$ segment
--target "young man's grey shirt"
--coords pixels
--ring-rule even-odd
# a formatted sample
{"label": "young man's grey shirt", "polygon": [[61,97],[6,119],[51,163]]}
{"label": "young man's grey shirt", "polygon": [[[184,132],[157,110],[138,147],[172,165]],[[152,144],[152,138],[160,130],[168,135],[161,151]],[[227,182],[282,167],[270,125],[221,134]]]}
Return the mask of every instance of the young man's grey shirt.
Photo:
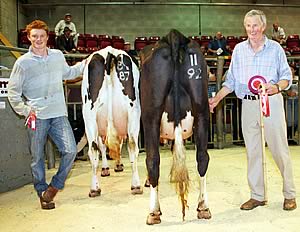
{"label": "young man's grey shirt", "polygon": [[48,49],[48,55],[44,57],[35,55],[30,47],[29,51],[18,59],[15,63],[11,74],[8,86],[8,98],[11,105],[16,112],[21,115],[28,116],[31,110],[35,111],[38,118],[43,119],[53,118],[61,116],[67,116],[67,109],[64,96],[63,81],[64,80],[74,79],[82,74],[84,66],[84,61],[73,66],[69,66],[66,61],[62,52],[55,49]]}

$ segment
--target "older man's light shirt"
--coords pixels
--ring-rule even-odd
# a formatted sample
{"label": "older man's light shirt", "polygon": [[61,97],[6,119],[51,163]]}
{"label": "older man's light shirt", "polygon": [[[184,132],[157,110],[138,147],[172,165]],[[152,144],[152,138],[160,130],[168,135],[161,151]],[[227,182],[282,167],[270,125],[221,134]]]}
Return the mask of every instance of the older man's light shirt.
{"label": "older man's light shirt", "polygon": [[259,52],[255,53],[251,47],[248,40],[242,42],[237,44],[233,52],[232,57],[231,63],[223,86],[228,87],[231,91],[235,91],[236,97],[243,99],[245,95],[253,95],[250,91],[248,87],[248,82],[251,77],[256,75],[263,76],[267,82],[274,84],[281,80],[288,80],[290,84],[289,83],[288,89],[292,82],[292,74],[289,66],[287,60],[286,56],[282,47],[276,42],[269,39],[265,37],[265,42],[263,48]]}

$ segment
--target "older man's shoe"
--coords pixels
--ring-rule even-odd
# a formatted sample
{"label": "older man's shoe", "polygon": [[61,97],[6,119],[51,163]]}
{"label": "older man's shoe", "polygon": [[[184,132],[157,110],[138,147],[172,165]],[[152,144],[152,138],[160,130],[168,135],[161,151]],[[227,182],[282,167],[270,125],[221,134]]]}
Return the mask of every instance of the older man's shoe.
{"label": "older man's shoe", "polygon": [[240,209],[243,210],[251,210],[259,206],[263,206],[266,205],[266,201],[259,201],[251,198],[251,199],[246,202],[245,203],[241,205]]}
{"label": "older man's shoe", "polygon": [[296,199],[294,198],[292,199],[284,199],[283,208],[285,210],[293,210],[297,208]]}

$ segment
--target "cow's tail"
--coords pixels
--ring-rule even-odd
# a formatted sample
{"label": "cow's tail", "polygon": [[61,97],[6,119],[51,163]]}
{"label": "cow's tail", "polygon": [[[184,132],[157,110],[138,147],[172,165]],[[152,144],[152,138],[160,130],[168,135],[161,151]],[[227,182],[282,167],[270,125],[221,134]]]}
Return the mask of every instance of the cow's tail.
{"label": "cow's tail", "polygon": [[179,67],[183,60],[183,51],[185,46],[189,40],[185,37],[179,32],[174,29],[170,34],[169,40],[171,47],[171,51],[174,68],[173,91],[174,89],[174,115],[175,137],[175,143],[173,149],[173,162],[171,170],[170,178],[172,183],[175,183],[176,189],[181,201],[182,205],[182,209],[183,221],[185,216],[185,208],[188,207],[187,202],[187,198],[189,186],[189,179],[188,170],[186,165],[185,154],[185,148],[183,143],[182,130],[180,123],[180,107],[179,94],[180,82]]}
{"label": "cow's tail", "polygon": [[106,66],[106,69],[108,81],[108,121],[107,134],[105,143],[106,145],[109,149],[109,155],[112,159],[119,160],[120,158],[120,140],[118,137],[117,131],[114,125],[113,118],[113,81],[112,77],[111,72],[114,72],[113,68],[115,64],[115,57],[113,54],[109,53],[108,54]]}
{"label": "cow's tail", "polygon": [[187,198],[189,186],[189,177],[188,170],[186,165],[185,152],[185,148],[183,142],[182,133],[182,129],[180,125],[178,125],[175,129],[175,142],[173,148],[173,161],[170,176],[170,181],[175,184],[177,194],[179,195],[182,205],[182,211],[183,219],[184,221],[185,213],[185,208],[188,207],[187,202]]}

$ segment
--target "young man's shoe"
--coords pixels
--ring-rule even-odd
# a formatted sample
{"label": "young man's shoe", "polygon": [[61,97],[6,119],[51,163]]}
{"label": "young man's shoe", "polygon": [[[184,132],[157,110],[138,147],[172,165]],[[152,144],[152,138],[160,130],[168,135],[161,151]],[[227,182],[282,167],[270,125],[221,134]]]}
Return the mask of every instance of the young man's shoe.
{"label": "young man's shoe", "polygon": [[42,196],[40,198],[41,208],[45,210],[50,210],[55,208],[55,204],[52,200],[51,202],[47,202],[44,200]]}
{"label": "young man's shoe", "polygon": [[50,185],[49,186],[46,191],[42,194],[42,199],[43,197],[44,201],[49,202],[53,201],[53,200],[56,195],[58,191],[58,189]]}
{"label": "young man's shoe", "polygon": [[40,200],[42,210],[43,209],[47,209],[45,210],[54,209],[55,207],[55,202],[54,204],[53,200],[56,195],[58,191],[58,189],[50,185],[49,186],[45,192],[44,191],[41,197],[40,195]]}

